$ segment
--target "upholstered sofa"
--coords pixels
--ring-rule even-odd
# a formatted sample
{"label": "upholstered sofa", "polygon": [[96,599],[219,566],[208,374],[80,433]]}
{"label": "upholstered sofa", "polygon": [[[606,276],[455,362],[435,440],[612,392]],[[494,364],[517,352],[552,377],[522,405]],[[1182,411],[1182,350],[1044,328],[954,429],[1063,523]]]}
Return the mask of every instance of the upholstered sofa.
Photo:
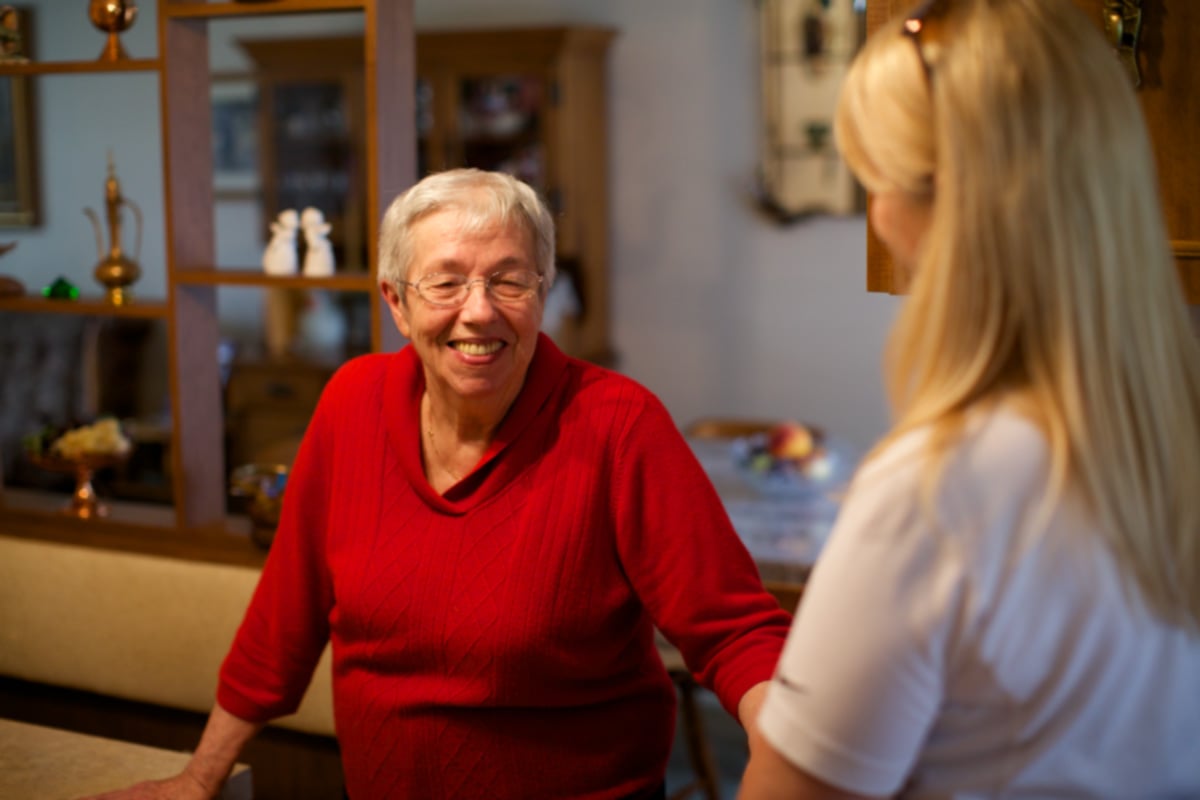
{"label": "upholstered sofa", "polygon": [[[206,712],[212,707],[217,672],[260,575],[257,569],[74,546],[5,536],[0,529],[0,675],[189,711]],[[322,735],[333,735],[329,656],[326,652],[298,714],[277,721],[280,726]]]}

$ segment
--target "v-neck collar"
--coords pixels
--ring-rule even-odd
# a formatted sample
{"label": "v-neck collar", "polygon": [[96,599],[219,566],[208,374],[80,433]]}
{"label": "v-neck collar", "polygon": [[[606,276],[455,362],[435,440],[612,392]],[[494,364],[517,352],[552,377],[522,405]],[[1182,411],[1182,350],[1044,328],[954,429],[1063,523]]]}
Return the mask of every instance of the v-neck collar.
{"label": "v-neck collar", "polygon": [[518,396],[497,429],[488,448],[473,472],[441,496],[430,484],[424,472],[421,455],[420,404],[425,388],[424,367],[411,344],[396,354],[389,363],[385,383],[385,409],[395,403],[392,411],[385,411],[385,425],[390,444],[410,484],[428,505],[444,513],[458,515],[466,513],[495,494],[510,482],[523,465],[501,463],[499,458],[527,429],[547,403],[567,368],[569,360],[545,333],[539,333],[535,353]]}

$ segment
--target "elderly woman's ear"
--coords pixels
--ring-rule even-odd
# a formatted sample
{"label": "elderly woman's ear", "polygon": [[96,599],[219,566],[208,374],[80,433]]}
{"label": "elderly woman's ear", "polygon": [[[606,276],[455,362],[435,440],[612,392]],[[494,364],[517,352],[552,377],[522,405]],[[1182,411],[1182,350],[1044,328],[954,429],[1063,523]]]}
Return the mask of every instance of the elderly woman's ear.
{"label": "elderly woman's ear", "polygon": [[406,338],[410,336],[407,316],[408,312],[408,306],[405,288],[402,284],[398,287],[390,282],[380,282],[381,295],[387,304],[394,323],[401,334]]}

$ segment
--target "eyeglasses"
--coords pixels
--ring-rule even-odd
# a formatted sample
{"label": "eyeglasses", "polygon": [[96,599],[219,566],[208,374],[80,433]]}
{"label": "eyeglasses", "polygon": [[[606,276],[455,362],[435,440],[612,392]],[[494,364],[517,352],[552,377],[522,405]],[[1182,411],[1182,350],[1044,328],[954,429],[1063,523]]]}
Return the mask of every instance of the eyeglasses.
{"label": "eyeglasses", "polygon": [[425,303],[440,308],[454,308],[463,305],[468,298],[472,286],[477,283],[482,284],[488,297],[495,302],[505,304],[516,304],[532,296],[543,282],[543,276],[526,269],[510,269],[496,272],[485,278],[469,279],[461,274],[449,273],[436,273],[425,276],[414,282],[404,282],[404,285],[412,287]]}
{"label": "eyeglasses", "polygon": [[927,0],[913,10],[904,21],[902,31],[905,36],[912,40],[923,68],[927,83],[932,84],[933,66],[937,63],[941,46],[945,19],[951,4],[950,0]]}

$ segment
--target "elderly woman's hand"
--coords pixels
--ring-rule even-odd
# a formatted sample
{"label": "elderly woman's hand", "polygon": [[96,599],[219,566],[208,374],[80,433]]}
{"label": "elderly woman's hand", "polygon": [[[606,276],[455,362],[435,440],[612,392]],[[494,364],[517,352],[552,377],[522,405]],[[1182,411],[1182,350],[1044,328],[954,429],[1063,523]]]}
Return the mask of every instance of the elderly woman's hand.
{"label": "elderly woman's hand", "polygon": [[212,788],[206,786],[189,772],[185,770],[182,774],[166,779],[141,782],[132,786],[81,799],[82,800],[210,800],[218,796],[220,787]]}

